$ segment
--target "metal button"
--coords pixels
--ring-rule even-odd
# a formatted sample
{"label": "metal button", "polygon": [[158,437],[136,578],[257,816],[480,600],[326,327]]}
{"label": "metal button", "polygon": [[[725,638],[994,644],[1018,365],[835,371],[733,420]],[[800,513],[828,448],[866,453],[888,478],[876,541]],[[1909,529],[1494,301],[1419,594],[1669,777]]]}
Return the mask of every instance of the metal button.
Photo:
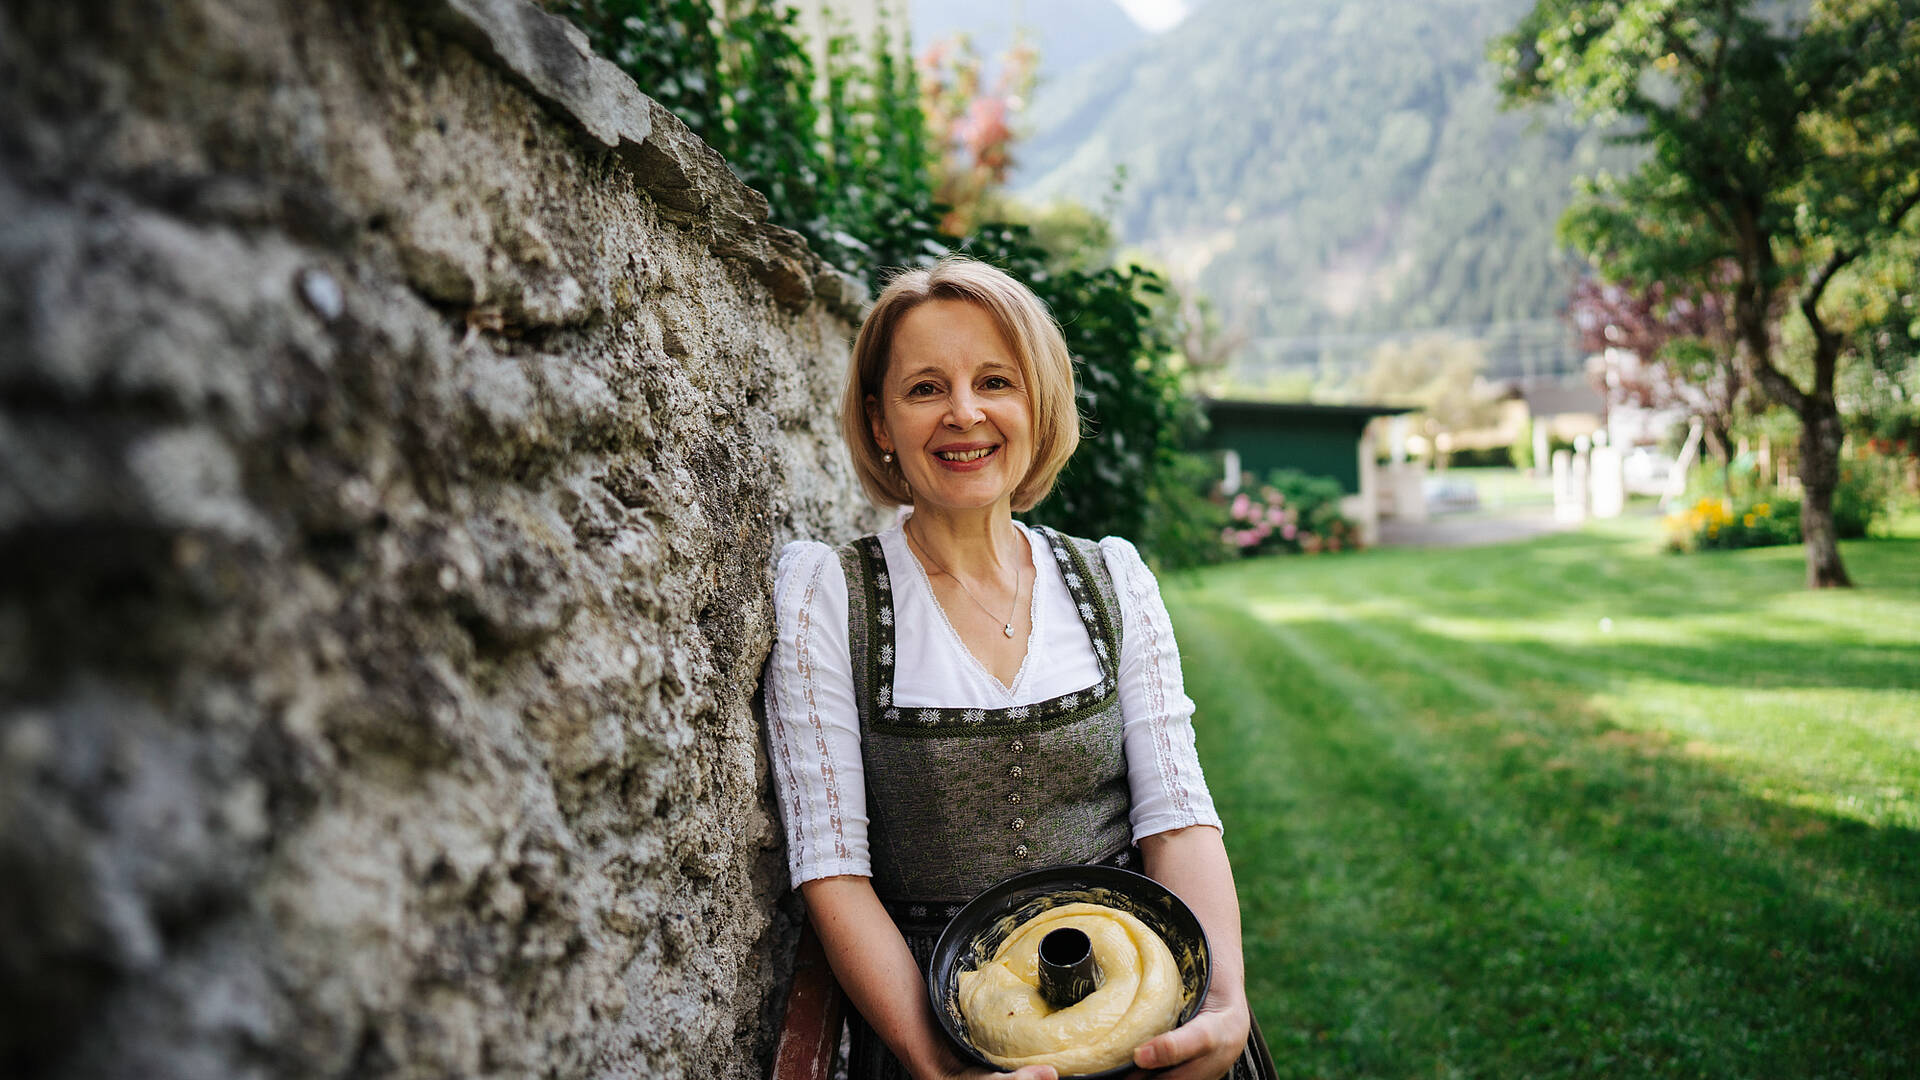
{"label": "metal button", "polygon": [[1022,767],[1015,765],[1010,770],[1011,778],[1018,779],[1023,776],[1023,771]]}
{"label": "metal button", "polygon": [[1029,847],[1023,843],[1016,846],[1014,850],[1016,857],[1024,859],[1029,856]]}
{"label": "metal button", "polygon": [[1015,817],[1011,823],[1011,828],[1016,831],[1023,830],[1026,824],[1024,817]]}
{"label": "metal button", "polygon": [[1025,747],[1024,741],[1019,739],[1014,739],[1011,745],[1012,752],[1020,752],[1024,751]]}
{"label": "metal button", "polygon": [[1016,804],[1021,801],[1021,795],[1016,792],[1008,795],[1008,802]]}

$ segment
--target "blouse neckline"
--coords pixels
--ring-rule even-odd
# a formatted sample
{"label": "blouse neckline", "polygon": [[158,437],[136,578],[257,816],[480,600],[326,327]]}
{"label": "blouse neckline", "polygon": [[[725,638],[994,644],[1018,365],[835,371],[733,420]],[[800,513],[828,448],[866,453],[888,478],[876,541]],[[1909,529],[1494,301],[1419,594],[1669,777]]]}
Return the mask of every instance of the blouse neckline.
{"label": "blouse neckline", "polygon": [[[1092,685],[1034,703],[993,706],[902,706],[895,701],[894,684],[898,660],[895,644],[897,625],[887,547],[905,540],[882,533],[855,540],[851,556],[864,564],[857,587],[874,635],[863,659],[856,649],[853,664],[865,667],[878,715],[861,719],[877,734],[919,737],[958,733],[988,735],[1019,729],[1044,730],[1076,720],[1111,703],[1118,686],[1118,615],[1094,587],[1089,564],[1072,542],[1050,530],[1027,530],[1046,542],[1082,624],[1092,642],[1097,668]],[[850,601],[856,588],[854,573],[848,574]]]}
{"label": "blouse neckline", "polygon": [[906,541],[904,530],[905,516],[889,532],[899,534],[902,548],[915,569],[915,577],[944,627],[949,648],[960,655],[984,681],[998,691],[1003,706],[1010,706],[1016,701],[1026,682],[1037,644],[1042,638],[1042,606],[1038,603],[1042,565],[1036,535],[1018,520],[1013,522],[1027,544],[1033,579],[1029,592],[1029,631],[1024,645],[1021,664],[1011,683],[1002,683],[965,644],[933,590],[925,567]]}

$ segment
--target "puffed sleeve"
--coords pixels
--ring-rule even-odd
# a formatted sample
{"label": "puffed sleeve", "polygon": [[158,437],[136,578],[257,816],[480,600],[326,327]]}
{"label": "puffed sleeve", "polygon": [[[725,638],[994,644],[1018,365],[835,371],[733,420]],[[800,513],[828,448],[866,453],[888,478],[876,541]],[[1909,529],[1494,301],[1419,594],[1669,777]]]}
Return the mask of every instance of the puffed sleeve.
{"label": "puffed sleeve", "polygon": [[792,884],[834,875],[871,876],[860,737],[847,634],[847,587],[841,563],[830,548],[815,541],[788,544],[779,558],[775,581],[776,639],[764,673],[763,688],[771,772],[785,828]]}
{"label": "puffed sleeve", "polygon": [[1185,694],[1179,649],[1155,577],[1128,540],[1109,537],[1100,546],[1120,598],[1124,628],[1118,682],[1124,722],[1124,741],[1132,800],[1131,824],[1134,839],[1197,824],[1221,826],[1199,764],[1192,721],[1194,704]]}

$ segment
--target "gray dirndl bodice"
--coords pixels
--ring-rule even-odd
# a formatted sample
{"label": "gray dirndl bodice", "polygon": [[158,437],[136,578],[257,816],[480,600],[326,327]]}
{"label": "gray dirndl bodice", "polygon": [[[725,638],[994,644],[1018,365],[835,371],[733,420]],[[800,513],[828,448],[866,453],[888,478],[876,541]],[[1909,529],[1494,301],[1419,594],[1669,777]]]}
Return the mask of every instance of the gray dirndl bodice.
{"label": "gray dirndl bodice", "polygon": [[1088,634],[1101,672],[1095,685],[1038,703],[1007,708],[899,708],[894,702],[896,672],[894,580],[878,537],[866,537],[839,549],[848,582],[850,651],[862,740],[874,889],[884,902],[943,908],[958,905],[993,883],[1020,871],[1060,863],[1089,863],[1119,857],[1130,848],[1130,802],[1118,690],[1120,615],[1114,587],[1096,544],[1036,528],[1049,545]]}

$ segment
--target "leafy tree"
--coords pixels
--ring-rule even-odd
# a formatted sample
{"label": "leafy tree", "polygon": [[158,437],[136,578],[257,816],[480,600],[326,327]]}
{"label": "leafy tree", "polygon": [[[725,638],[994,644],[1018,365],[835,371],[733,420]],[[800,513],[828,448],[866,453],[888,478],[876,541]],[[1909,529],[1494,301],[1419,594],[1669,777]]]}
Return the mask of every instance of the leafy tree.
{"label": "leafy tree", "polygon": [[1856,264],[1832,287],[1835,324],[1847,326],[1855,362],[1842,366],[1835,394],[1845,405],[1850,430],[1881,452],[1905,454],[1909,471],[1920,471],[1920,388],[1920,220],[1916,220],[1892,243]]}
{"label": "leafy tree", "polygon": [[[1740,370],[1801,420],[1802,526],[1810,587],[1850,585],[1838,548],[1832,510],[1844,429],[1836,400],[1836,374],[1849,342],[1822,304],[1837,275],[1890,241],[1920,198],[1920,0],[1816,0],[1802,10],[1754,0],[1540,0],[1514,30],[1491,46],[1509,102],[1571,101],[1582,115],[1609,124],[1625,122],[1652,154],[1635,173],[1594,177],[1562,220],[1561,235],[1613,280],[1656,281],[1695,291],[1725,281]],[[1797,356],[1783,347],[1782,323],[1790,311],[1805,322],[1807,343]]]}
{"label": "leafy tree", "polygon": [[1417,406],[1423,414],[1423,433],[1428,436],[1495,425],[1499,415],[1499,404],[1482,390],[1486,358],[1478,342],[1435,333],[1402,343],[1384,343],[1372,352],[1368,370],[1359,382],[1363,400]]}
{"label": "leafy tree", "polygon": [[1636,356],[1638,365],[1611,371],[1606,391],[1611,401],[1625,402],[1651,409],[1682,408],[1701,421],[1708,445],[1724,465],[1731,461],[1734,428],[1745,385],[1739,365],[1733,362],[1735,343],[1729,314],[1730,298],[1718,289],[1685,295],[1659,282],[1640,289],[1629,282],[1610,283],[1587,276],[1577,282],[1568,308],[1584,350],[1590,353],[1619,348]]}

